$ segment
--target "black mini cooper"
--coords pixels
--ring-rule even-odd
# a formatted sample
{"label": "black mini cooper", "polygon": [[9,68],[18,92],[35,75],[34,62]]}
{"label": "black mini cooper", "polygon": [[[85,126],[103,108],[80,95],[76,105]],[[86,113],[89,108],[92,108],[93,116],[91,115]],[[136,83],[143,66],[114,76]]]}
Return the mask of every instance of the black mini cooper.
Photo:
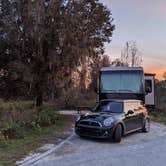
{"label": "black mini cooper", "polygon": [[[83,115],[81,115],[77,118],[75,126],[75,130],[76,134],[82,137],[101,138],[108,138],[112,139],[116,142],[120,142],[123,135],[139,130],[141,130],[144,132],[149,132],[150,128],[150,119],[148,115],[147,109],[142,105],[140,100],[103,100],[94,107],[93,109],[89,108],[82,108],[82,109],[86,110],[90,110],[90,112]],[[81,107],[80,110],[81,111]]]}

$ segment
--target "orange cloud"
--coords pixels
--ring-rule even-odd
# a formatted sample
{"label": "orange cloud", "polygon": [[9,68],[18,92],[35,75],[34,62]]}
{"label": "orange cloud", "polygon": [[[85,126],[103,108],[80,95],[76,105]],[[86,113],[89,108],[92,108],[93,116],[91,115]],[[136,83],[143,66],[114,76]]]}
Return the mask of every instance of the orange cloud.
{"label": "orange cloud", "polygon": [[163,80],[163,75],[165,71],[166,73],[166,68],[148,68],[150,69],[145,69],[145,72],[150,73],[152,73],[156,74],[156,78],[160,80]]}

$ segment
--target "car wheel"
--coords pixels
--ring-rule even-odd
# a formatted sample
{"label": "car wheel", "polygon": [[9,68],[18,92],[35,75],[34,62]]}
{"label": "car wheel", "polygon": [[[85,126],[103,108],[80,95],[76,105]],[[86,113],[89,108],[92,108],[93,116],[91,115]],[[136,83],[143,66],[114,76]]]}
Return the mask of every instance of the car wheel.
{"label": "car wheel", "polygon": [[118,124],[115,130],[114,137],[114,141],[118,143],[121,142],[122,132],[122,126],[119,124]]}
{"label": "car wheel", "polygon": [[150,119],[146,119],[144,123],[144,125],[142,129],[142,132],[149,132],[150,130]]}

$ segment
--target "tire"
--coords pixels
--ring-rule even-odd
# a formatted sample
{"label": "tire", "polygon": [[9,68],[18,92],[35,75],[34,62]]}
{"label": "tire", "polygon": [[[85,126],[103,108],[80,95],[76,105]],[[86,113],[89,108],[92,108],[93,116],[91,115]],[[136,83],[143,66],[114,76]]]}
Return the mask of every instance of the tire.
{"label": "tire", "polygon": [[114,142],[118,142],[117,143],[121,142],[122,132],[122,126],[119,124],[118,124],[115,130],[114,137]]}
{"label": "tire", "polygon": [[146,118],[148,119],[145,119],[144,126],[143,124],[142,132],[144,132],[148,133],[150,130],[150,119]]}

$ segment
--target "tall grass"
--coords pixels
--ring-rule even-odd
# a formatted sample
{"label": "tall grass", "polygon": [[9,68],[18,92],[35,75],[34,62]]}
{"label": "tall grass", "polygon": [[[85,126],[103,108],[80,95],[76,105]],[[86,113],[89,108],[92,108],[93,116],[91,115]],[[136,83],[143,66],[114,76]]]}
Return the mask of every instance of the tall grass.
{"label": "tall grass", "polygon": [[149,112],[152,120],[156,122],[162,123],[166,125],[166,112],[162,110],[156,110],[158,109],[151,111]]}
{"label": "tall grass", "polygon": [[35,105],[34,101],[12,101],[10,102],[0,102],[0,111],[7,111],[22,110],[32,109],[36,106]]}

